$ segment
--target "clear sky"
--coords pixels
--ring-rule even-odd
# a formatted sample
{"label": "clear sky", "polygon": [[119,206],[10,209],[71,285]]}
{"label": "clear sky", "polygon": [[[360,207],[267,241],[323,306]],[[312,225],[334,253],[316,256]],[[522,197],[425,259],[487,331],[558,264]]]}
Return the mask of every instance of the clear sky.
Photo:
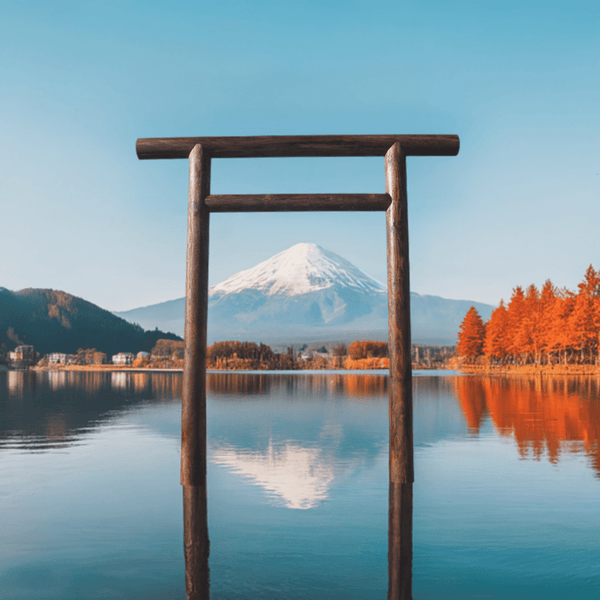
{"label": "clear sky", "polygon": [[[111,310],[124,310],[184,296],[188,161],[138,161],[134,150],[137,137],[333,134],[459,134],[462,146],[458,157],[412,157],[407,160],[412,291],[491,303],[508,299],[514,286],[546,281],[574,289],[590,263],[600,269],[600,9],[598,1],[341,1],[316,0],[72,1],[0,0],[0,286],[15,290],[33,286],[61,289]],[[300,242],[313,242],[340,254],[380,281],[386,279],[384,214],[360,213],[212,215],[211,219],[210,285]],[[213,161],[212,193],[377,192],[385,191],[383,159],[242,159]]]}

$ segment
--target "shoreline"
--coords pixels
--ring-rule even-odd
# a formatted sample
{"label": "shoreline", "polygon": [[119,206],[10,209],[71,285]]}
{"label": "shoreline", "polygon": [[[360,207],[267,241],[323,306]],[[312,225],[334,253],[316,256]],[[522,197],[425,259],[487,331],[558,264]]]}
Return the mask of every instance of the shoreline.
{"label": "shoreline", "polygon": [[[495,367],[475,365],[461,366],[453,366],[431,369],[413,368],[413,371],[452,371],[470,375],[528,376],[534,375],[555,376],[578,375],[600,376],[600,366],[594,365],[535,365],[501,366]],[[72,365],[56,367],[30,367],[28,370],[46,372],[122,372],[145,373],[182,373],[184,368],[137,367],[110,365]],[[341,373],[379,371],[383,368],[360,368],[299,369],[293,369],[292,372],[309,372],[313,373],[334,371]],[[207,368],[207,373],[254,373],[267,372],[271,373],[281,371],[276,369],[227,369]]]}
{"label": "shoreline", "polygon": [[69,371],[76,372],[74,371],[116,372],[183,372],[183,368],[164,368],[142,367],[134,367],[114,365],[68,365],[70,366],[48,367],[43,367],[33,366],[28,369],[33,371],[64,372]]}
{"label": "shoreline", "polygon": [[[45,372],[89,371],[96,372],[183,372],[183,368],[136,367],[113,365],[74,365],[64,366],[44,367],[32,366],[28,370]],[[388,370],[388,367],[374,367],[368,368],[358,366],[353,368],[346,368],[342,367],[338,368],[314,369],[295,369],[291,370],[287,369],[220,369],[211,367],[207,367],[207,372],[219,373],[221,372],[225,373],[266,372],[314,372],[318,373],[319,371],[328,372],[333,371],[342,373],[349,372],[381,371],[383,369]],[[437,371],[442,370],[455,371],[456,369],[450,368],[440,369],[439,367],[428,369],[420,367],[412,370],[425,371]]]}
{"label": "shoreline", "polygon": [[461,372],[467,374],[494,375],[595,375],[600,376],[600,365],[504,365],[500,366],[476,365],[464,365],[456,368]]}

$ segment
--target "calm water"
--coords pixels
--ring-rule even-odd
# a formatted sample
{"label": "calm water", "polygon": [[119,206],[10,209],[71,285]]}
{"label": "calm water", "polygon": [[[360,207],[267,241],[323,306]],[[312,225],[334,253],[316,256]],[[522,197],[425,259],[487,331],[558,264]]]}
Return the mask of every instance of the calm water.
{"label": "calm water", "polygon": [[[597,378],[513,379],[458,376],[439,373],[415,376],[414,599],[430,600],[464,598],[597,600],[600,596],[600,383]],[[81,600],[90,598],[157,599],[185,598],[181,490],[179,483],[181,374],[0,372],[0,598]],[[381,374],[220,374],[209,376],[208,428],[209,442],[208,488],[211,594],[213,599],[385,598],[387,589],[387,378]]]}

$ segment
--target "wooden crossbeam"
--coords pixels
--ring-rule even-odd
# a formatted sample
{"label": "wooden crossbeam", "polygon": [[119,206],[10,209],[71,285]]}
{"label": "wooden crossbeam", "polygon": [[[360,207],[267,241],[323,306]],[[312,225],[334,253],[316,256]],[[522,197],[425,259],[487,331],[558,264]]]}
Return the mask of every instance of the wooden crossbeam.
{"label": "wooden crossbeam", "polygon": [[266,136],[244,137],[193,137],[171,138],[141,138],[135,143],[138,159],[167,159],[188,158],[191,151],[198,143],[211,158],[308,157],[350,157],[385,156],[386,152],[397,142],[401,145],[405,156],[454,156],[458,154],[460,143],[457,135],[322,135],[318,136]]}
{"label": "wooden crossbeam", "polygon": [[263,212],[286,212],[325,211],[387,211],[392,199],[388,193],[382,194],[286,194],[264,195],[209,195],[204,200],[209,212],[220,213]]}

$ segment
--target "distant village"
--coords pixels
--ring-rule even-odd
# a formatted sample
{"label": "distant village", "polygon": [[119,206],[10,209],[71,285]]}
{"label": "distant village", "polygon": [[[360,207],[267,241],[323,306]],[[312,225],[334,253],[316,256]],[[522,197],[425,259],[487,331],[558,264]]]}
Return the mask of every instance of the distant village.
{"label": "distant village", "polygon": [[[8,368],[17,369],[27,369],[34,366],[45,367],[55,367],[71,365],[103,365],[110,364],[107,355],[94,349],[88,350],[80,350],[77,354],[57,353],[49,353],[41,357],[33,345],[21,345],[16,347],[14,351],[9,351],[4,356],[0,356],[0,364],[4,363]],[[128,352],[121,352],[111,357],[110,362],[116,366],[131,366],[136,359],[151,357],[150,352],[140,352],[136,354]]]}
{"label": "distant village", "polygon": [[[380,369],[389,367],[387,342],[359,340],[347,346],[343,344],[325,344],[312,348],[305,344],[295,348],[291,346],[283,353],[276,353],[267,345],[250,342],[228,341],[215,343],[207,348],[207,368],[218,370],[268,370],[339,369]],[[0,369],[23,370],[32,368],[51,369],[76,369],[80,368],[117,369],[127,368],[134,369],[183,369],[184,341],[160,339],[150,352],[120,352],[109,357],[105,353],[94,349],[80,349],[74,354],[54,352],[40,356],[33,345],[19,345],[12,351],[0,354]],[[456,354],[453,346],[433,346],[421,344],[413,344],[411,357],[413,369],[447,369]]]}

